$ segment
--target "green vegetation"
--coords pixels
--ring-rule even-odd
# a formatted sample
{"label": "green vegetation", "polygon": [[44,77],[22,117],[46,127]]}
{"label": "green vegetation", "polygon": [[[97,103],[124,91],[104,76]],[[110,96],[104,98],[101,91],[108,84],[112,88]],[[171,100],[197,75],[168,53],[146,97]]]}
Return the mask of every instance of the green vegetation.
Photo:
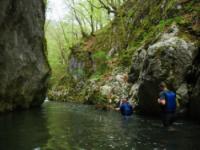
{"label": "green vegetation", "polygon": [[107,54],[106,52],[99,50],[97,52],[93,54],[93,60],[95,60],[96,65],[96,69],[97,71],[93,74],[98,75],[100,75],[104,73],[106,70],[108,66],[107,67],[107,63],[110,58]]}
{"label": "green vegetation", "polygon": [[47,44],[48,54],[48,58],[50,65],[52,69],[52,73],[51,80],[50,84],[53,85],[58,83],[61,78],[65,75],[66,69],[67,58],[69,53],[69,50],[65,49],[71,45],[66,45],[68,44],[65,40],[61,30],[58,26],[58,24],[54,24],[51,22],[49,22],[45,25],[47,26],[46,33]]}
{"label": "green vegetation", "polygon": [[[66,3],[70,6],[72,16],[65,16],[69,22],[64,21],[61,23],[49,23],[51,24],[47,29],[47,39],[49,55],[49,59],[53,74],[51,81],[51,85],[55,87],[60,86],[69,94],[64,98],[68,99],[84,101],[86,98],[94,103],[104,103],[106,98],[101,95],[97,92],[88,92],[89,86],[91,86],[88,81],[92,81],[99,85],[103,84],[111,73],[118,68],[130,68],[133,55],[136,50],[141,47],[146,48],[157,41],[163,32],[167,31],[172,24],[178,25],[181,29],[188,30],[189,25],[193,28],[189,32],[195,31],[195,33],[199,33],[199,25],[196,21],[199,13],[199,1],[190,1],[172,0],[164,2],[155,0],[142,2],[134,0],[126,1],[121,1],[118,3],[111,4],[108,0],[91,0],[78,2],[73,0],[71,0]],[[49,34],[53,27],[60,37],[60,41],[56,42],[57,38],[53,40]],[[185,33],[179,35],[183,37],[193,39]],[[110,7],[103,7],[104,5]]]}

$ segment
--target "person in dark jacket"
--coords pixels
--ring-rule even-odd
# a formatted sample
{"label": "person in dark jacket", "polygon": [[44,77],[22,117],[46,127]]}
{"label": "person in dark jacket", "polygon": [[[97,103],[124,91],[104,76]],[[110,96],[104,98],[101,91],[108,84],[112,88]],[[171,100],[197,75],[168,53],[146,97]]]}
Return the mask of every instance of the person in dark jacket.
{"label": "person in dark jacket", "polygon": [[132,105],[128,102],[127,98],[123,98],[125,99],[122,99],[120,106],[120,111],[123,116],[131,116],[133,113],[133,109]]}
{"label": "person in dark jacket", "polygon": [[160,91],[161,89],[160,95],[158,99],[158,103],[160,104],[161,108],[161,114],[163,125],[166,127],[170,126],[174,121],[175,120],[176,104],[176,94],[173,92],[169,90],[168,89],[165,83],[163,81],[160,85]]}

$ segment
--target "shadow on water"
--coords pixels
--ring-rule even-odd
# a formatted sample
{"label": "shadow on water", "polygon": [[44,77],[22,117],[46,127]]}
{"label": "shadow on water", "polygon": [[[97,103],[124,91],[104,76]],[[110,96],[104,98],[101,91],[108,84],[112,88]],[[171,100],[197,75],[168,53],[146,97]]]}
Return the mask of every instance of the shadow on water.
{"label": "shadow on water", "polygon": [[160,120],[153,118],[149,118],[133,115],[131,118],[125,119],[118,113],[110,111],[106,112],[104,111],[96,110],[92,107],[84,105],[77,105],[66,103],[61,103],[49,102],[44,104],[40,110],[33,110],[25,112],[20,112],[8,114],[0,117],[0,150],[24,150],[32,149],[39,150],[37,149],[56,150],[112,150],[110,149],[128,150],[137,149],[141,150],[150,149],[167,149],[172,150],[181,149],[185,150],[192,149],[198,149],[200,145],[199,141],[200,133],[200,128],[198,125],[185,121],[179,121],[174,124],[175,131],[170,131],[162,127]]}
{"label": "shadow on water", "polygon": [[48,131],[46,125],[46,118],[45,118],[43,113],[45,113],[40,109],[32,109],[34,110],[21,111],[13,112],[2,115],[0,115],[0,149],[3,150],[30,150],[36,148],[43,147],[47,141],[49,136]]}

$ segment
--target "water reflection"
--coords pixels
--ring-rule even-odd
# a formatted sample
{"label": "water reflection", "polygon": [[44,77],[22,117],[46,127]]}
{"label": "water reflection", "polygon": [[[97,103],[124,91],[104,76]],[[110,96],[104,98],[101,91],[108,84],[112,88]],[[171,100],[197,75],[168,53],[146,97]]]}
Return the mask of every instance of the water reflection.
{"label": "water reflection", "polygon": [[0,149],[3,150],[29,150],[43,147],[47,141],[49,137],[47,128],[46,127],[46,120],[41,109],[33,109],[35,110],[27,111],[10,113],[2,115],[0,115]]}
{"label": "water reflection", "polygon": [[88,106],[77,105],[67,104],[59,104],[49,103],[47,107],[46,106],[48,117],[48,126],[50,137],[47,148],[50,149],[67,149],[65,150],[74,149],[87,149],[85,150],[95,149],[99,150],[104,149],[120,149],[124,150],[137,149],[185,149],[185,150],[200,146],[197,139],[200,135],[199,130],[199,126],[190,123],[184,122],[184,124],[179,122],[175,124],[176,131],[170,132],[162,127],[160,120],[135,116],[127,120],[122,118],[120,114],[113,112],[107,112],[95,110]]}
{"label": "water reflection", "polygon": [[110,150],[114,149],[127,150],[137,149],[135,150],[156,149],[168,149],[172,150],[181,149],[185,150],[192,149],[198,149],[200,145],[199,141],[200,133],[200,126],[187,122],[178,122],[174,125],[175,131],[171,132],[163,128],[159,120],[141,117],[135,115],[127,120],[123,119],[119,113],[102,111],[96,110],[92,107],[88,106],[49,102],[44,104],[40,110],[35,110],[8,114],[0,117],[0,150],[29,150],[33,149],[38,150],[42,149],[47,150]]}

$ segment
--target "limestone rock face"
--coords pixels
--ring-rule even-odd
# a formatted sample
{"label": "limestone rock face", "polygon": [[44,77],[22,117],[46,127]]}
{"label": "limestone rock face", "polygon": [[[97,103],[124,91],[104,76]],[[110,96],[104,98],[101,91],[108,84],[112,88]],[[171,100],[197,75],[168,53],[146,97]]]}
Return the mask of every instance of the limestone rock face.
{"label": "limestone rock face", "polygon": [[167,82],[169,88],[175,91],[178,90],[180,94],[179,93],[180,99],[184,102],[182,103],[186,103],[190,100],[184,98],[188,98],[187,92],[188,92],[187,86],[183,86],[186,84],[185,75],[187,71],[189,66],[192,65],[194,59],[196,55],[197,49],[191,42],[185,40],[180,38],[176,34],[178,33],[178,29],[175,25],[169,30],[173,32],[163,34],[160,39],[155,44],[151,45],[146,49],[140,48],[133,58],[133,63],[129,77],[129,81],[135,84],[139,84],[138,89],[137,96],[139,100],[139,105],[143,112],[150,114],[157,114],[159,110],[159,107],[157,103],[157,99],[159,95],[159,85],[161,81]]}
{"label": "limestone rock face", "polygon": [[45,6],[43,0],[1,0],[0,3],[0,69],[0,112],[6,111],[13,110],[17,108],[28,108],[32,106],[36,106],[41,104],[45,98],[46,91],[47,87],[47,80],[50,71],[48,63],[46,58],[45,51],[44,29],[45,15]]}

